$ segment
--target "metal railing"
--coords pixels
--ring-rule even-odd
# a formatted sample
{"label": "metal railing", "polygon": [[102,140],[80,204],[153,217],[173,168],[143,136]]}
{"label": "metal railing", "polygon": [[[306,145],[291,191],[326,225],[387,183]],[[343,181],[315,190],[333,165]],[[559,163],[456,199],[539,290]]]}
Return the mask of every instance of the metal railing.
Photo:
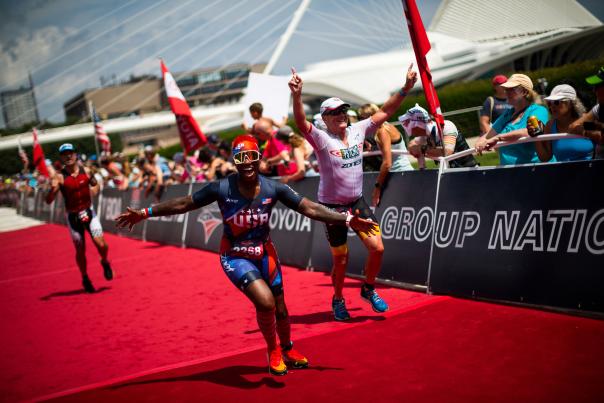
{"label": "metal railing", "polygon": [[[500,142],[487,150],[490,151],[511,145],[523,144],[537,142],[564,139],[587,139],[585,136],[563,133],[558,134],[548,134],[535,137],[524,137],[514,141],[506,141]],[[469,149],[456,153],[446,157],[437,157],[424,156],[433,160],[441,162],[440,165],[447,169],[449,168],[449,162],[470,155],[476,154],[477,152],[475,148],[469,148]],[[369,151],[363,153],[363,157],[382,155],[381,151]],[[407,151],[396,150],[392,150],[392,155],[413,155]]]}
{"label": "metal railing", "polygon": [[[535,137],[524,137],[514,141],[507,141],[499,142],[488,150],[493,150],[511,145],[523,144],[537,142],[565,139],[587,139],[583,136],[565,133],[560,133],[558,134],[548,134]],[[470,149],[459,152],[446,157],[439,158],[439,161],[444,163],[440,165],[445,165],[445,169],[449,167],[449,162],[469,155],[476,154],[476,148],[470,148]]]}

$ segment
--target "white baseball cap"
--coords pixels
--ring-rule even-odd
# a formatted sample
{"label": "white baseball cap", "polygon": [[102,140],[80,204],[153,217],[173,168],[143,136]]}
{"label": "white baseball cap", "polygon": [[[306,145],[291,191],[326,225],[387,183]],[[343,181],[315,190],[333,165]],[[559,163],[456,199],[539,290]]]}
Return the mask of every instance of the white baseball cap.
{"label": "white baseball cap", "polygon": [[343,106],[350,108],[350,104],[346,103],[339,98],[335,97],[331,97],[333,98],[329,98],[322,103],[320,107],[320,112],[322,116],[325,112],[335,110]]}
{"label": "white baseball cap", "polygon": [[404,115],[399,116],[398,120],[400,121],[402,126],[407,134],[411,135],[413,128],[419,128],[426,131],[428,134],[428,126],[431,121],[431,119],[427,111],[416,103],[414,107],[410,108]]}
{"label": "white baseball cap", "polygon": [[75,150],[74,146],[70,143],[63,143],[59,148],[59,152],[60,154],[67,151],[75,151]]}
{"label": "white baseball cap", "polygon": [[567,84],[562,84],[554,87],[548,97],[544,98],[545,101],[568,100],[574,101],[577,97],[575,89],[571,86]]}
{"label": "white baseball cap", "polygon": [[416,103],[415,106],[407,110],[407,112],[403,115],[399,116],[398,120],[403,124],[408,121],[420,122],[425,124],[431,120],[427,110],[423,108]]}

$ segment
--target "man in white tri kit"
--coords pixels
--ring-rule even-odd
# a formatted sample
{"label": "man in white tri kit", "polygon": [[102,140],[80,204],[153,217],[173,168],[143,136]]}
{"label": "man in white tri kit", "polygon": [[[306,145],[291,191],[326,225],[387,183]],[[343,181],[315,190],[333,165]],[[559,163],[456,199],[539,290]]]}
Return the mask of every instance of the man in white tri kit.
{"label": "man in white tri kit", "polygon": [[[318,195],[319,202],[339,212],[357,212],[362,217],[378,222],[362,196],[363,175],[362,163],[363,142],[366,136],[373,136],[378,128],[395,112],[409,91],[417,81],[417,73],[412,70],[412,63],[407,72],[405,85],[385,102],[381,109],[370,117],[349,126],[346,112],[350,105],[338,98],[329,98],[322,103],[320,113],[328,130],[321,130],[306,120],[302,100],[302,79],[293,68],[289,85],[293,98],[293,110],[296,123],[300,131],[314,148],[319,164],[321,174]],[[327,224],[326,229],[327,237],[330,244],[333,259],[332,280],[334,291],[332,306],[335,320],[342,321],[350,319],[343,296],[343,287],[348,260],[347,229]],[[356,232],[368,250],[369,254],[364,269],[366,279],[361,289],[361,297],[372,305],[373,310],[380,313],[388,310],[388,304],[381,299],[375,290],[375,280],[381,266],[384,248],[379,227],[377,233]]]}

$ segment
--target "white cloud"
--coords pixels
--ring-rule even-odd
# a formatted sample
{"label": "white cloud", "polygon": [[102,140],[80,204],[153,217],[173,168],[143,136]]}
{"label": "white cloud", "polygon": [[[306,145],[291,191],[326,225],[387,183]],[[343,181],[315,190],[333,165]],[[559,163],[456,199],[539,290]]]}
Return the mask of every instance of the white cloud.
{"label": "white cloud", "polygon": [[135,65],[135,66],[132,70],[131,74],[137,75],[152,74],[159,77],[161,74],[160,63],[159,58],[155,57],[149,57],[144,60]]}
{"label": "white cloud", "polygon": [[[76,73],[72,73],[63,75],[60,80],[55,80],[44,86],[39,86],[35,88],[35,93],[40,115],[43,119],[55,122],[63,121],[65,117],[63,109],[63,103],[75,96],[85,87],[94,87],[97,83],[93,80],[85,83],[81,87],[74,87],[72,83],[76,81],[80,78],[80,74]],[[56,102],[45,102],[46,99],[52,99]]]}
{"label": "white cloud", "polygon": [[0,63],[3,67],[0,71],[0,86],[5,87],[18,87],[26,82],[28,72],[33,72],[45,66],[45,64],[57,56],[65,43],[66,38],[72,34],[75,30],[71,28],[59,28],[55,26],[48,26],[18,37],[8,43],[0,44]]}

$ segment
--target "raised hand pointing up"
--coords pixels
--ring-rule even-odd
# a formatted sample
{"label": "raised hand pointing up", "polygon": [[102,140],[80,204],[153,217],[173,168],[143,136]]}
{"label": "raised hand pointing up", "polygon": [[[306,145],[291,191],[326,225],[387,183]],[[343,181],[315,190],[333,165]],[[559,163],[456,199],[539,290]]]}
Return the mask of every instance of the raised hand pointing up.
{"label": "raised hand pointing up", "polygon": [[417,81],[417,72],[416,72],[412,70],[413,66],[413,62],[411,62],[406,75],[406,81],[404,87],[404,89],[406,92],[413,88],[415,84]]}
{"label": "raised hand pointing up", "polygon": [[300,95],[302,90],[303,82],[301,78],[297,73],[294,67],[291,68],[292,73],[292,77],[290,80],[288,84],[290,88],[290,90],[294,96],[299,95]]}

